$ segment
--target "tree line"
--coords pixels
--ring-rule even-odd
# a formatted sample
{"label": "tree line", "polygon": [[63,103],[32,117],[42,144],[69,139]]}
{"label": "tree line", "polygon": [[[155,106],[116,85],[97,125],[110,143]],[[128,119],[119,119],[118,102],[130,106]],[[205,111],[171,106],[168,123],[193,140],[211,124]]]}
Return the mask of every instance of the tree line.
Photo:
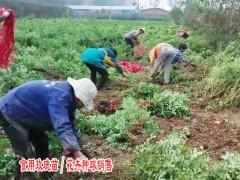
{"label": "tree line", "polygon": [[118,6],[126,5],[130,5],[132,4],[128,2],[130,1],[124,0],[120,0],[122,1],[116,0],[17,0],[19,1],[31,3],[35,4],[50,5],[60,5],[58,6],[65,5],[88,5],[105,6],[111,5]]}
{"label": "tree line", "polygon": [[44,17],[51,17],[55,18],[62,17],[72,16],[73,12],[65,6],[68,4],[69,5],[100,5],[98,6],[105,5],[122,5],[127,4],[127,0],[117,1],[119,0],[100,0],[102,1],[96,0],[0,0],[2,1],[1,6],[2,7],[13,9],[17,15],[17,17],[27,17],[32,16],[37,18]]}
{"label": "tree line", "polygon": [[178,24],[182,24],[195,29],[203,29],[202,33],[209,38],[209,44],[215,48],[219,47],[220,42],[224,42],[226,43],[239,37],[240,21],[240,0],[171,0],[172,5],[174,6],[170,13],[170,17]]}

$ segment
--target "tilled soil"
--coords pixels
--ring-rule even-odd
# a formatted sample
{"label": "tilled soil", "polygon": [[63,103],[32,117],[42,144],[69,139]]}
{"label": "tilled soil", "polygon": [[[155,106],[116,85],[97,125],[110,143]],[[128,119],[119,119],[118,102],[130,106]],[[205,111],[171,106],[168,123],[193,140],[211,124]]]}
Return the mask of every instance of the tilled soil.
{"label": "tilled soil", "polygon": [[[99,91],[96,98],[94,100],[95,103],[98,111],[108,112],[105,114],[111,114],[110,105],[110,100],[116,107],[116,109],[120,109],[121,107],[122,102],[124,95],[125,97],[125,92],[122,90],[130,88],[132,86],[128,83],[111,81],[110,83],[109,81],[104,89]],[[109,104],[108,108],[107,105],[107,104]]]}
{"label": "tilled soil", "polygon": [[[187,137],[186,144],[191,147],[195,147],[203,149],[205,151],[205,155],[209,156],[212,160],[212,162],[219,160],[221,156],[227,152],[236,152],[240,153],[240,131],[239,120],[240,114],[236,114],[239,110],[228,110],[223,112],[205,111],[198,101],[200,99],[191,99],[190,103],[193,113],[191,117],[186,119],[182,118],[176,118],[167,119],[156,117],[153,118],[159,122],[160,127],[163,131],[163,134],[159,134],[151,143],[164,139],[165,136],[171,133],[175,129],[180,131],[187,127],[189,131]],[[131,166],[131,162],[133,158],[132,152],[133,151],[119,148],[111,148],[104,139],[97,136],[87,135],[85,138],[86,148],[91,154],[92,157],[97,158],[112,158],[114,167],[112,173],[103,174],[101,173],[94,173],[94,179],[111,179],[115,180],[122,179],[132,179],[127,173]],[[121,109],[122,100],[125,95],[125,90],[132,86],[128,83],[114,82],[110,82],[105,89],[99,92],[95,100],[96,107],[105,114],[110,114],[115,112],[109,111],[110,100],[116,105],[116,109]],[[93,179],[90,175],[80,176],[82,175],[69,173],[58,177],[58,179]],[[182,93],[185,91],[185,87],[172,85],[165,87],[167,88],[171,87],[171,90]],[[196,73],[196,78],[201,80],[204,76],[197,76],[201,73]],[[161,85],[162,83],[157,81],[152,83]],[[134,134],[131,134],[130,138],[133,139],[135,138]],[[145,135],[140,133],[139,137]],[[165,88],[164,86],[160,89]]]}
{"label": "tilled soil", "polygon": [[171,133],[174,129],[183,130],[186,126],[190,133],[187,137],[187,144],[192,147],[198,147],[206,151],[206,155],[210,156],[214,161],[217,160],[228,151],[232,152],[236,152],[240,153],[240,126],[226,122],[226,120],[222,118],[219,118],[217,113],[208,113],[210,114],[202,113],[197,113],[193,114],[190,120],[187,120],[182,118],[178,118],[164,119],[160,118],[158,119],[160,123],[160,128],[164,131],[164,135]]}
{"label": "tilled soil", "polygon": [[97,159],[100,158],[106,159],[109,158],[113,161],[113,172],[109,173],[101,173],[97,172],[92,175],[89,174],[81,175],[77,173],[65,173],[61,175],[58,176],[57,180],[75,180],[79,179],[90,180],[94,179],[103,180],[125,180],[130,179],[126,173],[126,168],[131,166],[132,152],[131,150],[125,149],[120,147],[110,147],[104,139],[94,135],[84,135],[85,149],[87,149],[91,156]]}

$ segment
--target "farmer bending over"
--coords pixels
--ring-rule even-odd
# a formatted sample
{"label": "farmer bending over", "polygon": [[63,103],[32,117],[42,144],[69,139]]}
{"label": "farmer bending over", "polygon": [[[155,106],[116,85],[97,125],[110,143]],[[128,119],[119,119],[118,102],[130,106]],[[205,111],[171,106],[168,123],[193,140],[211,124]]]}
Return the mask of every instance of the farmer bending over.
{"label": "farmer bending over", "polygon": [[150,51],[149,55],[151,66],[152,67],[150,75],[150,79],[154,79],[153,78],[155,74],[156,73],[160,71],[164,68],[164,83],[169,83],[170,79],[170,72],[171,66],[172,64],[184,62],[190,65],[192,65],[191,62],[184,58],[182,54],[187,48],[188,47],[184,44],[180,44],[178,48],[179,49],[174,48],[172,45],[165,43],[161,43],[157,45]]}
{"label": "farmer bending over", "polygon": [[[89,69],[90,69],[91,73],[91,79],[97,86],[98,91],[99,90],[103,88],[105,84],[108,79],[109,73],[108,75],[107,69],[108,67],[112,67],[114,68],[121,74],[125,77],[126,77],[125,73],[124,73],[122,68],[118,63],[116,58],[117,56],[117,52],[115,49],[109,48],[90,48],[83,51],[82,56],[82,60]],[[101,76],[100,82],[97,85],[97,81],[96,77],[96,73],[99,73]]]}
{"label": "farmer bending over", "polygon": [[135,44],[139,44],[138,36],[145,33],[145,29],[143,28],[138,28],[140,29],[130,31],[130,32],[125,35],[125,40],[126,44],[130,46],[131,52],[133,56],[134,51],[133,53],[133,49],[135,45]]}
{"label": "farmer bending over", "polygon": [[[48,137],[45,131],[54,130],[57,134],[66,155],[70,154],[75,158],[85,158],[81,151],[81,141],[76,129],[75,122],[75,112],[77,108],[84,106],[91,111],[94,107],[93,100],[97,93],[96,87],[92,81],[86,78],[75,80],[69,77],[66,81],[57,81],[41,80],[31,81],[17,87],[10,91],[0,99],[0,126],[2,126],[7,136],[10,140],[12,146],[15,153],[18,157],[16,164],[18,168],[16,178],[28,179],[33,177],[33,174],[25,172],[20,174],[20,168],[18,162],[21,158],[39,158],[44,159],[49,156],[48,141]],[[32,145],[34,146],[35,152],[33,150]]]}
{"label": "farmer bending over", "polygon": [[180,29],[179,36],[180,38],[187,39],[189,36],[188,31],[186,29],[182,29],[181,31]]}

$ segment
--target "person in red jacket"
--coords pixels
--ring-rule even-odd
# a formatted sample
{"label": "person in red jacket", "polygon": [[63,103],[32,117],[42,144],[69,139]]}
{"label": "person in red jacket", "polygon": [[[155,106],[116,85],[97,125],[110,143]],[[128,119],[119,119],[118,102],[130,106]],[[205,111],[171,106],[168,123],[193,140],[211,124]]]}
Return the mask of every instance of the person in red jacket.
{"label": "person in red jacket", "polygon": [[12,61],[14,62],[14,57],[12,54],[12,53],[15,48],[14,32],[15,24],[15,20],[16,16],[13,10],[4,8],[0,8],[0,22],[4,21],[3,22],[2,26],[0,29],[0,68],[8,68],[9,66],[9,62]]}

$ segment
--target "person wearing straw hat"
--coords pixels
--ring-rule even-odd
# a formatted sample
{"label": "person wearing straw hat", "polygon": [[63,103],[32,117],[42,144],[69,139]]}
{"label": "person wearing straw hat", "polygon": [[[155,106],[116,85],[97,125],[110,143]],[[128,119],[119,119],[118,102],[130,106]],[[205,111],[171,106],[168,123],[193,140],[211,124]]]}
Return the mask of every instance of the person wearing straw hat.
{"label": "person wearing straw hat", "polygon": [[[14,151],[18,158],[16,164],[18,168],[17,168],[16,176],[23,178],[34,176],[33,173],[25,172],[20,174],[19,160],[23,158],[27,159],[32,158],[39,158],[44,159],[49,156],[49,144],[48,136],[45,131],[54,130],[56,133],[61,143],[66,155],[70,154],[75,158],[86,158],[81,151],[81,147],[82,145],[80,137],[77,132],[75,122],[76,124],[75,113],[76,109],[84,106],[89,110],[94,110],[94,105],[93,100],[97,93],[96,85],[89,79],[85,78],[77,80],[68,77],[67,81],[60,81],[38,80],[27,82],[11,90],[0,99],[0,127],[1,125],[10,141]],[[35,150],[33,152],[32,144]]]}
{"label": "person wearing straw hat", "polygon": [[142,34],[145,34],[145,28],[138,28],[140,29],[130,31],[130,32],[125,35],[125,43],[130,46],[131,52],[133,56],[134,51],[133,53],[133,50],[134,46],[137,44],[139,44],[138,36]]}

